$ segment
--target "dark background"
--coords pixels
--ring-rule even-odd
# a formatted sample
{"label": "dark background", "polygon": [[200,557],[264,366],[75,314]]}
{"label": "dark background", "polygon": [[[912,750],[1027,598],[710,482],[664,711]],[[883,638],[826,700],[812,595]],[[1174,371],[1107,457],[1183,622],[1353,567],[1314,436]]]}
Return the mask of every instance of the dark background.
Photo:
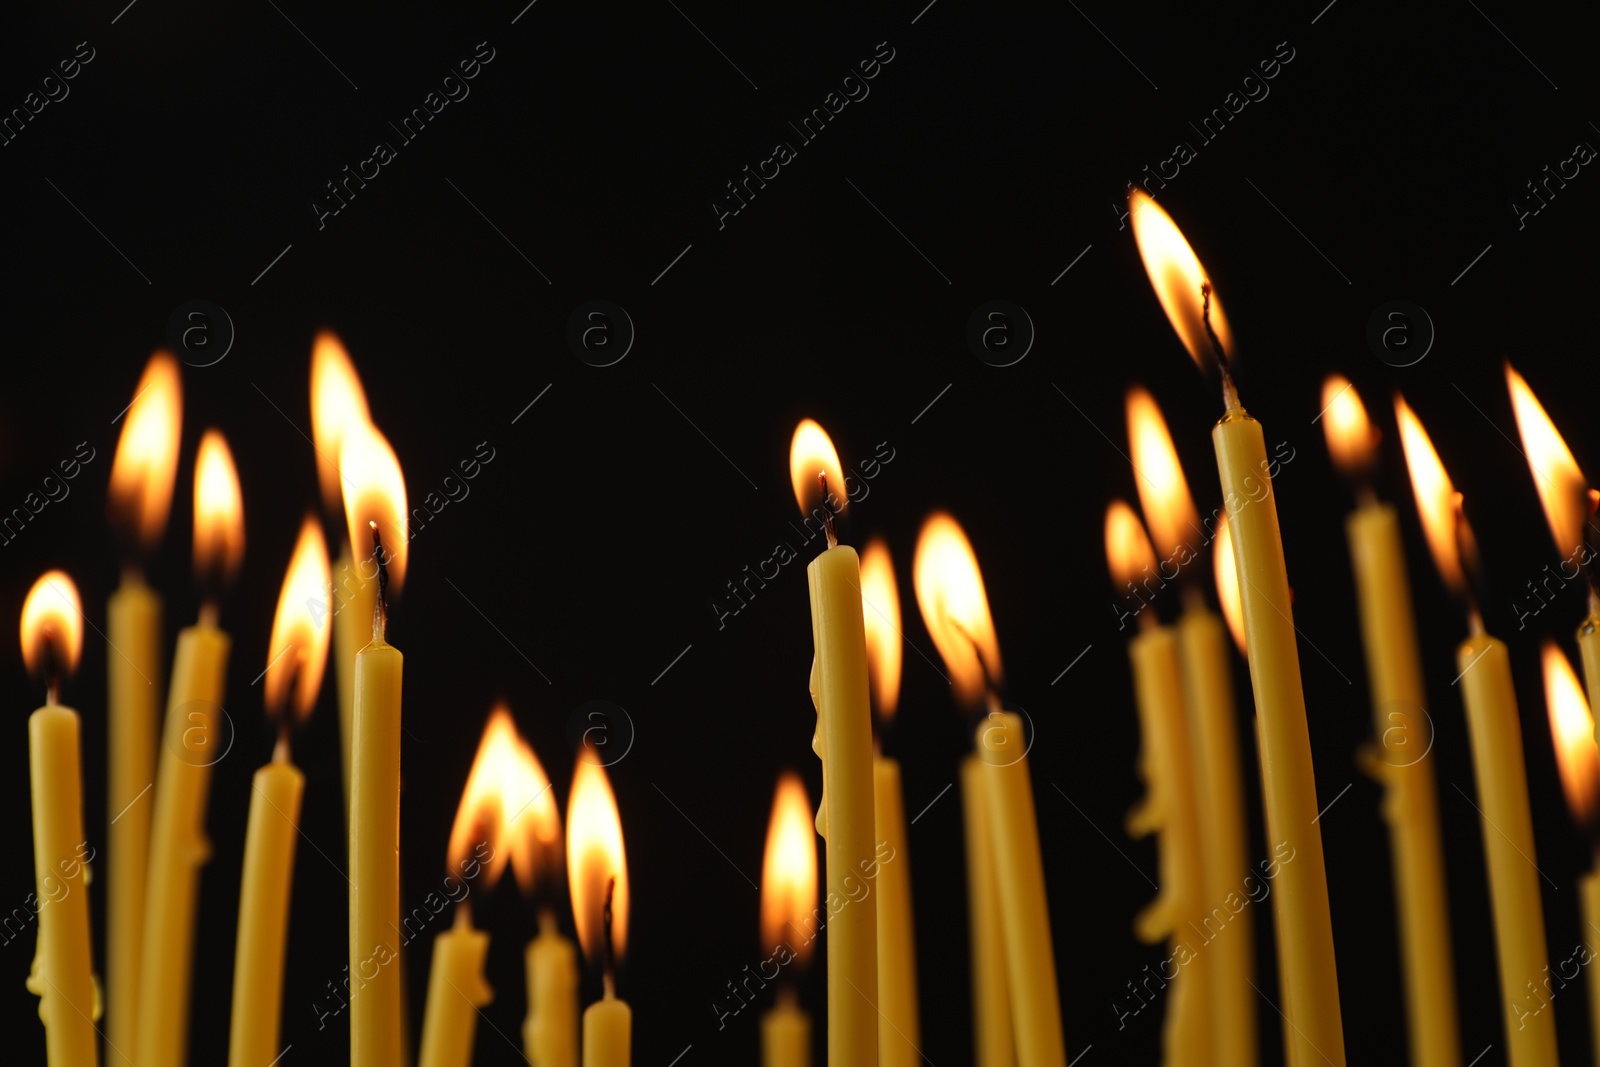
{"label": "dark background", "polygon": [[[191,1062],[223,1063],[249,774],[271,751],[257,692],[273,606],[302,511],[317,501],[307,395],[310,338],[320,324],[340,331],[417,501],[487,440],[496,459],[419,534],[390,635],[407,654],[402,855],[408,907],[442,878],[447,830],[490,702],[504,696],[566,798],[569,717],[595,698],[627,709],[638,743],[613,772],[636,901],[622,993],[634,1005],[636,1062],[754,1062],[756,1010],[718,1024],[710,1003],[759,953],[757,880],[773,781],[798,767],[817,796],[805,582],[793,564],[719,630],[712,600],[789,533],[788,437],[800,416],[821,419],[849,464],[887,440],[896,453],[852,515],[847,540],[885,534],[897,556],[908,642],[934,654],[910,596],[910,552],[929,509],[952,509],[981,557],[1006,664],[1006,692],[1038,725],[1032,763],[1069,1051],[1092,1062],[1156,1063],[1161,1008],[1116,1022],[1125,984],[1166,954],[1129,933],[1157,868],[1153,844],[1125,839],[1139,738],[1100,537],[1106,500],[1135,492],[1124,458],[1123,390],[1143,382],[1164,405],[1202,511],[1219,496],[1206,434],[1220,407],[1163,319],[1116,209],[1126,183],[1187,139],[1199,154],[1159,195],[1208,265],[1237,331],[1245,402],[1295,457],[1277,480],[1322,804],[1354,785],[1322,819],[1350,1063],[1403,1062],[1403,1006],[1379,791],[1351,762],[1372,727],[1341,523],[1350,503],[1313,424],[1327,372],[1352,376],[1388,434],[1379,490],[1401,503],[1433,704],[1465,1057],[1504,1058],[1475,790],[1451,656],[1465,626],[1427,561],[1392,432],[1389,391],[1404,389],[1467,498],[1489,573],[1488,626],[1509,640],[1517,676],[1552,958],[1579,941],[1576,881],[1591,859],[1562,807],[1538,670],[1538,636],[1569,637],[1583,607],[1577,589],[1518,630],[1514,602],[1554,554],[1516,438],[1499,360],[1515,358],[1592,475],[1600,466],[1592,418],[1592,251],[1600,192],[1588,166],[1519,231],[1510,203],[1541,170],[1596,142],[1590,26],[1523,5],[1459,3],[1415,11],[1356,0],[1261,11],[1188,4],[1025,8],[957,3],[749,9],[666,3],[600,9],[551,0],[454,7],[248,5],[113,3],[12,13],[0,47],[0,105],[11,109],[84,39],[96,56],[0,155],[7,371],[0,393],[0,508],[16,506],[82,440],[98,452],[74,487],[5,546],[0,618],[12,618],[42,568],[69,568],[97,626],[118,571],[103,501],[120,412],[176,307],[200,298],[225,308],[238,334],[221,363],[185,370],[184,455],[172,523],[149,572],[166,596],[168,639],[198,608],[189,571],[193,449],[204,426],[224,428],[239,462],[249,525],[245,570],[222,610],[235,642],[226,704],[239,738],[215,773],[199,924]],[[911,828],[924,1053],[940,1066],[971,1058],[961,807],[953,782],[965,735],[942,677],[908,648],[900,713],[886,744],[902,761]],[[295,750],[308,779],[285,982],[284,1064],[343,1060],[348,1013],[318,1029],[315,1008],[347,961],[337,720],[331,685]],[[494,939],[478,1063],[519,1063],[523,951],[534,913],[508,884],[475,905]],[[496,58],[320,232],[310,202],[486,39]],[[721,231],[709,202],[883,42],[895,59]],[[41,696],[11,653],[0,679],[16,714],[3,760],[4,909],[32,891],[23,715]],[[92,631],[69,699],[84,713],[87,834],[105,841],[105,645]],[[594,297],[622,304],[638,330],[628,358],[603,370],[578,360],[564,340],[568,315]],[[989,367],[964,342],[967,316],[996,297],[1026,307],[1038,336],[1022,363]],[[1438,334],[1425,360],[1396,370],[1366,344],[1368,316],[1394,298],[1422,305]],[[9,1039],[24,1063],[44,1056],[35,999],[24,991],[33,930],[0,949]],[[1285,40],[1295,56],[1211,145],[1189,129]],[[1581,980],[1555,1003],[1565,1058],[1590,1055]],[[1266,908],[1258,908],[1262,989],[1277,1000]],[[412,1021],[420,1023],[428,939],[410,957]],[[1279,1062],[1279,1015],[1261,1003],[1265,1060]],[[825,994],[820,957],[802,991],[821,1028]],[[1253,855],[1265,856],[1252,770]],[[96,951],[103,952],[103,888],[95,887]]]}

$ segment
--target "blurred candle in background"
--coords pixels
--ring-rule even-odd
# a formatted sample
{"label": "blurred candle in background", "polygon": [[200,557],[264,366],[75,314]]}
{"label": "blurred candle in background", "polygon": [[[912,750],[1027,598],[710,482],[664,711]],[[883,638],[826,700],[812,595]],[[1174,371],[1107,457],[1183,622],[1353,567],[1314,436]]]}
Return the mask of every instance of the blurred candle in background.
{"label": "blurred candle in background", "polygon": [[106,940],[107,1057],[136,1048],[145,905],[162,687],[162,599],[146,582],[141,562],[158,548],[170,514],[180,444],[182,399],[179,365],[169,352],[157,351],[148,362],[123,421],[108,488],[108,513],[123,549],[122,579],[107,605],[108,738]]}
{"label": "blurred candle in background", "polygon": [[761,898],[761,943],[767,960],[780,967],[776,1004],[761,1017],[762,1067],[811,1067],[811,1018],[800,1006],[797,990],[800,975],[811,955],[813,938],[819,934],[816,847],[809,800],[799,775],[789,770],[780,775],[775,791],[764,853]]}
{"label": "blurred candle in background", "polygon": [[567,813],[567,870],[580,943],[589,962],[603,972],[603,997],[584,1010],[582,1027],[583,1067],[626,1067],[631,1061],[632,1011],[627,1003],[616,996],[615,963],[625,953],[630,909],[630,889],[618,808],[605,772],[592,750],[585,750],[577,760]]}

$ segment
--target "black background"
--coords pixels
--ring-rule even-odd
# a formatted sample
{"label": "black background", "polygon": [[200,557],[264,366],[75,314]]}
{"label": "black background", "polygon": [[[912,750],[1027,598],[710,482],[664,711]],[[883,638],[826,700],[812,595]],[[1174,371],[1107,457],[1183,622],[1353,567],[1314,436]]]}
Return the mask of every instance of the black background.
{"label": "black background", "polygon": [[[889,538],[906,598],[916,531],[930,508],[953,510],[982,560],[1014,700],[1038,725],[1032,763],[1069,1051],[1091,1063],[1157,1061],[1159,1008],[1116,1022],[1123,987],[1165,954],[1129,933],[1156,869],[1154,846],[1125,839],[1139,738],[1100,537],[1106,500],[1135,492],[1123,445],[1122,392],[1139,381],[1163,403],[1202,511],[1219,496],[1206,434],[1220,407],[1163,319],[1116,209],[1126,183],[1189,140],[1199,153],[1159,194],[1217,280],[1244,356],[1240,390],[1269,435],[1295,451],[1277,482],[1318,777],[1324,834],[1350,1063],[1403,1062],[1403,1007],[1379,790],[1351,762],[1372,727],[1340,521],[1350,505],[1313,423],[1325,374],[1347,373],[1390,432],[1389,391],[1404,389],[1468,500],[1489,574],[1488,624],[1512,644],[1553,959],[1580,939],[1575,882],[1590,860],[1562,805],[1538,672],[1538,636],[1569,640],[1583,603],[1577,589],[1519,629],[1513,604],[1554,555],[1511,421],[1499,360],[1515,359],[1591,474],[1600,468],[1592,416],[1592,245],[1600,193],[1587,167],[1519,231],[1511,202],[1541,170],[1598,141],[1588,26],[1523,5],[1460,3],[1413,11],[1357,0],[1262,11],[1195,5],[982,6],[943,0],[861,8],[535,5],[362,5],[334,15],[294,4],[114,3],[16,13],[0,47],[0,105],[11,109],[85,39],[96,57],[1,155],[6,372],[0,392],[0,508],[16,506],[82,440],[98,451],[82,476],[5,547],[0,618],[11,618],[42,568],[68,567],[97,626],[118,572],[103,496],[121,411],[175,307],[200,297],[226,308],[238,337],[223,362],[185,372],[184,456],[169,534],[149,571],[166,595],[168,639],[198,608],[189,570],[193,449],[204,426],[224,428],[239,462],[249,525],[245,567],[222,612],[235,641],[226,702],[239,738],[215,774],[200,912],[191,1062],[223,1063],[249,774],[271,751],[255,687],[278,588],[302,512],[317,501],[307,395],[310,338],[320,324],[340,331],[418,500],[487,440],[497,458],[419,534],[390,635],[407,654],[402,857],[408,906],[442,878],[447,829],[490,702],[505,697],[566,798],[568,717],[589,699],[619,703],[638,727],[635,749],[614,768],[636,900],[622,992],[634,1006],[637,1063],[754,1062],[756,1010],[718,1024],[710,1003],[759,954],[755,890],[773,781],[796,766],[817,795],[805,582],[792,564],[719,630],[712,600],[789,533],[788,438],[799,417],[821,419],[849,464],[886,440],[896,453],[852,515],[847,539]],[[929,1063],[971,1058],[960,799],[953,782],[964,732],[910,599],[902,708],[886,745],[902,762],[911,833],[924,1041]],[[1465,625],[1428,563],[1391,431],[1379,488],[1401,504],[1430,683],[1465,1056],[1504,1057],[1475,792],[1451,652]],[[295,750],[308,782],[284,987],[284,1064],[343,1060],[347,1014],[318,1029],[314,1007],[347,962],[336,704],[328,690]],[[478,1063],[519,1063],[523,950],[534,916],[508,884],[476,905],[494,939]],[[450,105],[321,231],[310,203],[483,40],[495,51],[464,101]],[[895,58],[795,161],[720,230],[709,202],[883,42]],[[0,684],[16,712],[0,778],[5,856],[0,907],[21,906],[32,889],[23,717],[41,693],[10,654]],[[92,631],[69,699],[84,713],[87,833],[105,841],[105,645]],[[625,306],[639,337],[622,363],[595,369],[567,349],[567,316],[594,297]],[[971,310],[997,297],[1027,308],[1038,338],[1017,366],[986,366],[963,340]],[[1394,298],[1426,307],[1438,337],[1420,364],[1395,370],[1366,345],[1368,316]],[[25,1063],[43,1059],[43,1032],[24,986],[33,932],[0,947],[8,1038]],[[1285,42],[1295,56],[1212,144],[1188,128]],[[1555,1002],[1565,1058],[1590,1055],[1581,982]],[[1255,910],[1263,990],[1277,1000],[1266,909]],[[420,1021],[427,940],[410,956],[411,1015]],[[1280,1058],[1278,1014],[1261,1003],[1265,1061]],[[802,989],[822,1028],[821,958]],[[1265,856],[1252,771],[1253,855]],[[101,954],[103,890],[91,889]]]}

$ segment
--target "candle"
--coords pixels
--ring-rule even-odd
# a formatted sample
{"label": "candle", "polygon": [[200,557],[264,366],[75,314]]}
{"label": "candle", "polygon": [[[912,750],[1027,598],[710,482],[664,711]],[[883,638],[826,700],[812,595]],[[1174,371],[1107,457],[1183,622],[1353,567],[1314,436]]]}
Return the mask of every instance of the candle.
{"label": "candle", "polygon": [[845,499],[829,491],[846,485],[837,454],[824,429],[809,419],[798,424],[791,443],[790,472],[798,503],[808,522],[821,518],[830,545],[807,566],[815,659],[811,674],[811,695],[819,717],[812,745],[823,763],[823,787],[816,828],[826,838],[826,879],[830,916],[828,926],[828,1060],[835,1066],[872,1063],[878,1054],[877,907],[842,906],[836,911],[834,901],[857,900],[865,873],[876,865],[874,782],[871,759],[871,724],[859,560],[853,548],[836,544],[833,517],[845,508]]}
{"label": "candle", "polygon": [[[1190,1057],[1210,1063],[1214,1040],[1209,1004],[1211,979],[1205,969],[1210,957],[1187,947],[1191,934],[1202,933],[1205,873],[1198,819],[1198,805],[1181,682],[1181,662],[1176,630],[1161,625],[1153,610],[1139,613],[1140,631],[1128,643],[1141,736],[1140,770],[1148,791],[1128,818],[1128,832],[1135,837],[1158,833],[1160,893],[1136,918],[1135,931],[1146,944],[1168,940],[1168,958],[1181,960],[1180,971],[1171,979],[1163,1042],[1167,1062],[1180,1062]],[[1119,499],[1107,508],[1104,543],[1114,583],[1131,587],[1138,576],[1156,571],[1157,560],[1136,513]]]}
{"label": "candle", "polygon": [[[1578,628],[1577,637],[1591,706],[1600,703],[1600,588],[1593,534],[1600,533],[1593,514],[1600,503],[1600,494],[1591,488],[1576,460],[1527,383],[1507,362],[1505,373],[1522,444],[1557,549],[1563,558],[1558,568],[1557,589],[1562,588],[1582,571],[1588,593],[1588,613]],[[1536,608],[1517,607],[1520,629],[1528,615],[1541,611],[1545,603],[1530,580],[1527,585]],[[1550,593],[1548,577],[1538,583],[1541,591]]]}
{"label": "candle", "polygon": [[[290,729],[308,719],[320,690],[328,647],[329,564],[323,536],[315,516],[308,514],[303,523],[280,594],[268,646],[264,683],[264,703],[270,720],[278,720],[278,738],[271,760],[255,772],[248,818],[237,930],[229,1053],[229,1067],[258,1067],[283,1051],[279,1042],[284,962],[293,870],[305,778],[290,759]],[[292,703],[293,723],[284,713]]]}
{"label": "candle", "polygon": [[[1192,539],[1205,537],[1178,455],[1160,409],[1147,391],[1136,388],[1128,392],[1126,404],[1130,451],[1140,501],[1163,566],[1150,565],[1160,576],[1173,566],[1182,589],[1183,611],[1175,629],[1187,737],[1190,741],[1198,855],[1184,862],[1197,863],[1194,909],[1189,918],[1207,948],[1185,967],[1183,985],[1202,987],[1199,997],[1183,994],[1199,1021],[1195,1026],[1211,1031],[1211,1055],[1216,1063],[1249,1067],[1257,1062],[1257,991],[1252,987],[1254,963],[1253,917],[1238,917],[1227,905],[1249,863],[1240,767],[1237,714],[1232,692],[1231,664],[1218,617],[1207,608],[1198,573],[1200,555]],[[1150,641],[1150,651],[1138,655],[1160,661],[1159,643]],[[1223,559],[1220,536],[1226,522],[1218,518],[1217,559]],[[1140,619],[1155,619],[1141,610]]]}
{"label": "candle", "polygon": [[1242,408],[1229,376],[1230,331],[1203,267],[1171,219],[1148,196],[1136,191],[1131,206],[1134,232],[1145,266],[1167,315],[1193,357],[1202,365],[1213,352],[1223,373],[1225,414],[1211,432],[1224,498],[1233,531],[1233,549],[1248,639],[1248,657],[1260,736],[1268,827],[1274,841],[1292,848],[1297,860],[1281,869],[1272,898],[1279,932],[1280,1007],[1289,1023],[1284,1037],[1292,1063],[1326,1060],[1338,1067],[1345,1062],[1340,1005],[1317,799],[1289,590],[1272,478],[1277,469],[1268,464],[1262,426]]}
{"label": "candle", "polygon": [[493,993],[483,973],[490,935],[472,927],[470,904],[464,900],[456,907],[454,927],[435,937],[420,1050],[419,1067],[470,1067],[478,1010],[492,1002]]}
{"label": "candle", "polygon": [[244,525],[239,481],[227,443],[217,430],[207,430],[201,440],[196,461],[194,511],[194,567],[205,598],[197,623],[180,632],[174,656],[154,805],[140,985],[152,995],[140,998],[134,1062],[182,1066],[186,1061],[194,931],[200,868],[211,856],[205,828],[211,773],[226,735],[221,720],[230,637],[218,627],[218,597],[243,563]]}
{"label": "candle", "polygon": [[[815,837],[808,796],[799,775],[791,771],[781,775],[776,787],[764,852],[760,919],[762,949],[771,963],[803,969],[809,959],[816,930],[807,929],[817,910],[817,878]],[[784,972],[774,1007],[761,1017],[762,1067],[808,1067],[811,1063],[811,1019],[799,1005],[795,989],[799,978],[792,972]],[[879,870],[879,892],[883,891],[881,879],[889,864]]]}
{"label": "candle", "polygon": [[1456,669],[1464,700],[1475,773],[1494,924],[1508,1060],[1512,1067],[1543,1067],[1557,1063],[1554,1012],[1548,1009],[1530,1018],[1519,1013],[1530,983],[1541,979],[1547,962],[1544,922],[1520,725],[1506,645],[1484,631],[1466,571],[1476,565],[1474,542],[1457,494],[1423,427],[1402,398],[1395,397],[1401,439],[1429,547],[1445,584],[1468,605],[1469,635],[1456,649]]}
{"label": "candle", "polygon": [[525,951],[526,978],[528,990],[528,1012],[524,1025],[524,1046],[527,1058],[536,1067],[577,1067],[577,965],[574,944],[560,933],[553,910],[541,911],[538,935],[530,940]]}
{"label": "candle", "polygon": [[[917,996],[915,937],[911,896],[911,875],[899,761],[883,756],[875,745],[873,761],[875,827],[876,840],[895,859],[880,866],[876,880],[878,1006],[883,1024],[878,1027],[879,1067],[914,1067],[922,1063]],[[870,689],[878,716],[885,732],[896,711],[902,658],[899,600],[892,561],[885,543],[880,538],[869,541],[861,557],[861,592]]]}
{"label": "candle", "polygon": [[[310,405],[314,448],[316,453],[319,485],[325,509],[336,516],[341,510],[342,491],[339,466],[340,451],[347,432],[371,425],[369,412],[361,382],[339,338],[330,330],[321,330],[315,338],[312,352]],[[351,550],[352,542],[345,540],[334,573],[334,652],[338,693],[346,814],[350,809],[351,758],[355,679],[355,656],[371,639],[370,623],[377,595],[376,574],[369,557],[364,556],[361,570]],[[366,537],[360,537],[353,543],[366,545]]]}
{"label": "candle", "polygon": [[1323,384],[1323,426],[1334,465],[1358,484],[1358,507],[1347,517],[1346,530],[1355,581],[1376,738],[1362,753],[1362,764],[1385,789],[1382,813],[1388,825],[1406,1000],[1410,1061],[1420,1067],[1450,1067],[1461,1063],[1448,909],[1432,747],[1433,738],[1397,515],[1393,506],[1378,501],[1366,481],[1377,458],[1377,437],[1358,394],[1347,380],[1335,375]]}
{"label": "candle", "polygon": [[1017,1061],[1022,1067],[1064,1067],[1066,1061],[1055,966],[1025,738],[1021,716],[1001,710],[994,690],[1002,675],[997,638],[977,560],[963,530],[950,515],[935,512],[922,526],[914,562],[914,584],[922,617],[945,664],[958,700],[969,705],[988,699],[989,713],[977,726],[974,745],[988,818],[989,846],[993,858],[1008,980],[1007,985]]}
{"label": "candle", "polygon": [[93,1067],[98,1062],[96,981],[92,971],[92,948],[87,894],[89,850],[83,829],[79,715],[58,701],[61,678],[75,669],[82,647],[82,616],[77,589],[68,574],[52,569],[35,581],[24,602],[21,620],[22,655],[29,673],[46,677],[48,698],[45,705],[31,714],[28,725],[32,823],[39,924],[38,947],[26,987],[41,998],[40,1016],[46,1027],[47,1062],[52,1067]]}
{"label": "candle", "polygon": [[181,388],[177,361],[167,352],[158,352],[149,360],[124,419],[110,477],[108,512],[126,548],[121,586],[109,598],[107,613],[108,737],[108,803],[106,919],[106,1042],[111,1049],[134,1049],[136,1044],[147,869],[156,764],[156,743],[162,694],[162,601],[146,583],[137,560],[157,548],[165,528],[175,485],[181,423]]}
{"label": "candle", "polygon": [[569,884],[580,943],[590,964],[603,972],[603,998],[586,1008],[582,1017],[583,1067],[626,1067],[631,1061],[631,1007],[615,995],[615,962],[625,950],[629,911],[629,885],[618,808],[602,765],[595,754],[587,751],[578,758],[568,806],[566,834]]}
{"label": "candle", "polygon": [[[1553,641],[1546,639],[1542,646],[1542,662],[1549,723],[1563,792],[1574,823],[1589,839],[1597,857],[1596,866],[1580,880],[1583,945],[1591,945],[1600,934],[1600,751],[1594,739],[1593,715],[1567,657]],[[1548,969],[1534,981],[1535,992],[1521,998],[1519,1013],[1541,1013],[1546,1001],[1557,992],[1552,983],[1568,976],[1553,977]],[[1586,979],[1589,991],[1591,1027],[1596,1060],[1600,1063],[1600,982],[1591,973]]]}
{"label": "candle", "polygon": [[1016,1062],[1014,1037],[1012,1031],[1003,928],[1001,923],[999,894],[982,761],[971,753],[963,758],[960,765],[969,906],[969,935],[974,1025],[974,1061],[977,1067],[1012,1067]]}

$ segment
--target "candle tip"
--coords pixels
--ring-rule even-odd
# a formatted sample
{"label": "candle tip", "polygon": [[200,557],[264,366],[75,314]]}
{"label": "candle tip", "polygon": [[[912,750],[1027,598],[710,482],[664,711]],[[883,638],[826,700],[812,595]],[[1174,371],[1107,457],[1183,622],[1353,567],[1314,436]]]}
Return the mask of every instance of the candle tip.
{"label": "candle tip", "polygon": [[375,641],[383,640],[386,630],[388,571],[387,556],[377,522],[368,520],[373,542],[373,558],[377,568],[378,592],[374,605],[373,632]]}
{"label": "candle tip", "polygon": [[828,506],[829,494],[826,471],[819,471],[817,477],[822,496],[822,505],[824,526],[829,549],[835,548],[838,544],[833,510]]}

